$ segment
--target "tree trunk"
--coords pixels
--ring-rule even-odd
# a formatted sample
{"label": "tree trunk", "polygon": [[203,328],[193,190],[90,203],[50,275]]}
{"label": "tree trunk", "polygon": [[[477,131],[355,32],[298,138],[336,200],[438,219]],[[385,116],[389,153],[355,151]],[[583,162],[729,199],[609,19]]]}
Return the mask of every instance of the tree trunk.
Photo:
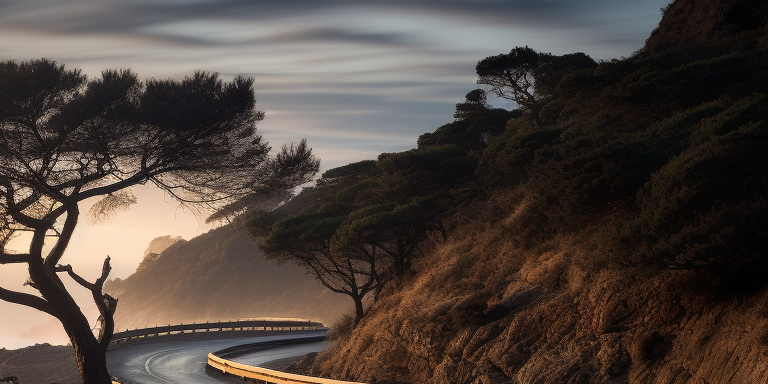
{"label": "tree trunk", "polygon": [[82,384],[111,384],[111,378],[107,369],[106,354],[94,336],[90,328],[86,325],[85,330],[80,326],[75,326],[66,324],[65,328],[75,352],[76,359],[82,382]]}
{"label": "tree trunk", "polygon": [[54,272],[46,268],[40,261],[30,264],[29,271],[31,280],[42,295],[52,306],[52,313],[62,324],[74,349],[79,371],[81,376],[82,384],[111,384],[111,379],[107,369],[106,360],[106,345],[100,345],[93,333],[87,319],[82,312],[80,308],[65,288]]}
{"label": "tree trunk", "polygon": [[362,297],[358,296],[353,296],[353,298],[355,305],[355,311],[356,315],[354,325],[355,323],[355,326],[361,321],[364,316],[364,310],[362,301]]}
{"label": "tree trunk", "polygon": [[535,123],[539,129],[544,128],[544,125],[541,119],[540,115],[540,111],[542,108],[538,103],[538,101],[536,101],[531,105],[530,110],[534,119]]}

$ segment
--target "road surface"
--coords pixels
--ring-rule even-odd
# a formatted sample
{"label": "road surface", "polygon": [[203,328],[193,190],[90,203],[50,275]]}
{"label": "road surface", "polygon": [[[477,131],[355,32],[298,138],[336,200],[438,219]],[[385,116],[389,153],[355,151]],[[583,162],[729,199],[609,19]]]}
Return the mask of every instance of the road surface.
{"label": "road surface", "polygon": [[[237,345],[264,341],[325,335],[324,329],[290,334],[205,340],[174,340],[166,342],[139,343],[110,350],[107,355],[109,373],[125,384],[213,384],[243,382],[239,380],[218,375],[210,376],[205,371],[208,353]],[[329,344],[325,342],[290,345],[261,350],[248,354],[231,358],[231,360],[251,365],[259,365],[269,361],[325,350]]]}

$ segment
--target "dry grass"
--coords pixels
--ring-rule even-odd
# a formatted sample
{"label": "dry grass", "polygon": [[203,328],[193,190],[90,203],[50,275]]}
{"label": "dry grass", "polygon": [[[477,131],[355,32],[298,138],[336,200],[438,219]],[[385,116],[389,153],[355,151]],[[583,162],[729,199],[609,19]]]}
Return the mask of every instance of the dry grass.
{"label": "dry grass", "polygon": [[[768,292],[741,298],[719,299],[717,286],[706,273],[695,271],[658,271],[612,267],[610,263],[589,264],[587,260],[604,252],[588,238],[595,232],[587,228],[582,233],[556,236],[529,248],[502,226],[478,225],[468,219],[454,224],[448,241],[432,244],[429,254],[414,265],[418,273],[388,287],[350,337],[319,356],[312,370],[332,377],[382,383],[520,383],[527,382],[550,383],[652,383],[728,383],[719,369],[726,369],[741,382],[765,382],[768,378],[768,347],[764,342],[768,322],[765,309]],[[507,205],[506,212],[519,212],[519,195],[497,195],[486,207],[471,207],[478,223],[510,222],[515,214],[502,214],[497,207]],[[689,379],[674,381],[683,375]]]}
{"label": "dry grass", "polygon": [[0,350],[0,378],[11,376],[16,376],[21,384],[47,384],[51,383],[66,384],[80,384],[80,378],[72,347],[66,346],[52,346],[48,344],[40,344],[17,350]]}

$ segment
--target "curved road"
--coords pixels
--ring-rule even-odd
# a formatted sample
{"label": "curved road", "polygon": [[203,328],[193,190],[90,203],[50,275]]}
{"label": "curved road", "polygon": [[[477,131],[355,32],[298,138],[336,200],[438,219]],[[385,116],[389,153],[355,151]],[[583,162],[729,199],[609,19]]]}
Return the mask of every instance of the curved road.
{"label": "curved road", "polygon": [[[207,340],[176,340],[165,342],[139,343],[110,350],[107,355],[109,373],[125,384],[213,384],[241,382],[243,381],[217,375],[209,376],[205,371],[208,353],[237,345],[264,341],[290,339],[326,335],[324,330],[306,331],[295,334],[287,334]],[[252,365],[259,365],[270,361],[324,350],[329,345],[325,341],[307,344],[289,345],[256,351],[230,360]]]}

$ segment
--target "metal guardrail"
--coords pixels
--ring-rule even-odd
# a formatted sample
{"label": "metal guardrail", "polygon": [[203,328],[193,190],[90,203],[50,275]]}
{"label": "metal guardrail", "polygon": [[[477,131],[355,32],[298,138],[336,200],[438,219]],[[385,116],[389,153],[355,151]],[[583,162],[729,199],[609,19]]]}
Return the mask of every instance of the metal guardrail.
{"label": "metal guardrail", "polygon": [[310,336],[294,337],[286,339],[281,339],[262,341],[244,344],[240,344],[220,350],[212,352],[215,356],[227,359],[240,356],[254,352],[273,348],[283,346],[312,343],[317,343],[326,341],[326,335],[315,335]]}
{"label": "metal guardrail", "polygon": [[140,329],[129,330],[115,333],[112,337],[110,347],[118,346],[128,342],[143,340],[170,335],[191,334],[196,334],[214,332],[243,332],[266,331],[283,331],[327,329],[322,323],[299,319],[291,319],[272,318],[268,319],[256,319],[202,323],[183,324],[152,327]]}
{"label": "metal guardrail", "polygon": [[208,365],[226,374],[237,376],[243,379],[254,379],[276,384],[364,384],[366,383],[343,381],[292,374],[264,368],[251,366],[224,359],[209,352],[208,357]]}

